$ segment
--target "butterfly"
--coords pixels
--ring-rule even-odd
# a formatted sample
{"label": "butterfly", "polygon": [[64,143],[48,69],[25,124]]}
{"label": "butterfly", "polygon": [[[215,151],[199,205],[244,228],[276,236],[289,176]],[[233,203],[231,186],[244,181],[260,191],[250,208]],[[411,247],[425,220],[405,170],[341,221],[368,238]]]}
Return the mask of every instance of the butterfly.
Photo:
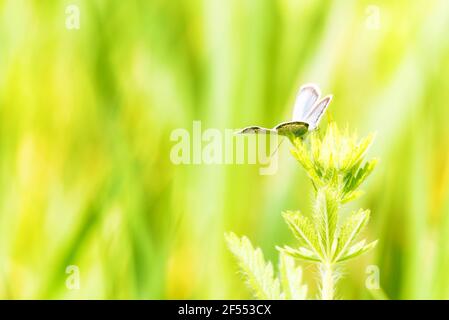
{"label": "butterfly", "polygon": [[287,122],[283,122],[277,125],[272,129],[255,126],[246,127],[237,132],[237,134],[254,134],[263,133],[268,134],[272,133],[287,137],[292,141],[296,138],[305,136],[309,132],[316,129],[323,115],[332,99],[332,95],[329,95],[320,100],[320,90],[315,84],[308,84],[301,87],[295,101],[293,112],[292,120]]}

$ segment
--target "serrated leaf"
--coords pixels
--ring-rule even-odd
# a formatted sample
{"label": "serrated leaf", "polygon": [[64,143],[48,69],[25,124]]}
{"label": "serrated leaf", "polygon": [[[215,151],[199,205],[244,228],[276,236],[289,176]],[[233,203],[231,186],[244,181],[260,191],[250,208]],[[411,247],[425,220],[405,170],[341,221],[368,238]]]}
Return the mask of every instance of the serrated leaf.
{"label": "serrated leaf", "polygon": [[377,164],[378,160],[376,159],[372,159],[365,164],[363,168],[359,169],[357,176],[353,183],[351,187],[352,190],[354,190],[360,186],[372,172]]}
{"label": "serrated leaf", "polygon": [[346,254],[336,261],[340,262],[348,260],[356,257],[361,255],[375,247],[377,243],[377,240],[374,241],[364,246],[365,240],[362,241],[354,245],[348,250]]}
{"label": "serrated leaf", "polygon": [[345,194],[341,199],[341,203],[344,204],[348,202],[352,201],[364,194],[364,191],[356,190],[358,191],[352,191],[348,193]]}
{"label": "serrated leaf", "polygon": [[335,260],[339,260],[342,256],[346,255],[347,251],[356,239],[357,237],[368,222],[369,218],[369,210],[364,210],[360,209],[357,213],[352,213],[340,230],[338,241],[337,249],[335,253]]}
{"label": "serrated leaf", "polygon": [[284,246],[283,248],[279,247],[276,248],[283,253],[288,255],[292,257],[292,258],[310,261],[315,262],[319,262],[321,261],[319,257],[310,250],[306,248],[302,247],[300,247],[297,249],[292,248],[288,246]]}
{"label": "serrated leaf", "polygon": [[265,261],[263,254],[260,248],[254,248],[247,237],[242,237],[240,238],[233,233],[228,233],[225,236],[229,249],[237,259],[240,267],[248,285],[257,299],[277,300],[282,299],[279,280],[274,277],[273,267],[271,263]]}
{"label": "serrated leaf", "polygon": [[[363,160],[363,158],[373,141],[375,136],[374,134],[370,134],[365,138],[361,140],[358,144],[351,146],[351,151],[349,154],[349,156],[342,167],[342,170],[345,171],[350,170],[354,168],[356,169],[360,165]],[[353,141],[357,140],[354,137]]]}
{"label": "serrated leaf", "polygon": [[290,149],[292,154],[303,167],[311,180],[316,182],[320,182],[319,170],[317,170],[316,165],[309,156],[309,152],[306,146],[304,141],[299,138],[294,140],[294,148]]}
{"label": "serrated leaf", "polygon": [[291,211],[283,213],[283,217],[296,238],[302,243],[308,247],[313,253],[321,259],[323,256],[321,251],[317,234],[313,225],[310,220],[306,217],[296,212],[289,212]]}
{"label": "serrated leaf", "polygon": [[294,259],[287,255],[281,252],[280,255],[280,262],[279,266],[280,274],[280,279],[282,287],[283,294],[286,300],[305,300],[307,293],[307,286],[302,284],[302,267],[296,267],[295,264]]}

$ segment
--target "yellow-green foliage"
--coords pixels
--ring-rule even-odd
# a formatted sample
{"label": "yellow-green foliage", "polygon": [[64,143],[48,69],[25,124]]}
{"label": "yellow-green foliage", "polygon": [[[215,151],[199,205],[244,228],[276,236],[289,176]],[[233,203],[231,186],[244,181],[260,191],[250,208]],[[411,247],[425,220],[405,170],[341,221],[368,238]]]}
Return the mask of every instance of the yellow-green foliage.
{"label": "yellow-green foliage", "polygon": [[306,298],[307,290],[307,286],[302,284],[302,268],[296,266],[292,258],[284,254],[280,253],[279,258],[279,277],[275,277],[272,264],[264,260],[263,254],[260,248],[254,249],[250,241],[247,237],[238,237],[232,233],[227,233],[226,240],[230,250],[238,260],[240,268],[247,283],[256,298],[261,299],[282,300],[286,299],[303,300]]}
{"label": "yellow-green foliage", "polygon": [[[376,160],[371,160],[364,164],[364,157],[373,139],[372,135],[358,142],[356,137],[339,131],[335,123],[331,123],[322,139],[318,134],[313,133],[309,139],[297,138],[292,153],[307,172],[315,187],[314,203],[310,217],[297,212],[286,212],[282,215],[290,229],[300,244],[297,248],[288,247],[278,248],[281,253],[302,260],[318,263],[321,276],[321,299],[333,299],[336,285],[339,278],[337,267],[342,262],[358,256],[373,248],[377,241],[371,242],[367,244],[365,239],[357,240],[369,220],[369,210],[361,210],[351,213],[345,220],[341,218],[342,204],[354,199],[356,194],[361,193],[357,189],[374,168]],[[246,238],[242,239],[242,247],[247,248],[236,252],[235,245],[231,245],[231,249],[239,261],[241,267],[248,275],[248,265],[253,265],[248,261],[252,256],[247,256],[252,248]],[[264,282],[262,272],[258,273],[258,283],[268,283],[268,287],[275,289],[279,286],[273,284],[271,263],[265,267],[269,272],[265,272],[267,278]],[[260,261],[259,265],[263,265],[262,254],[259,249],[255,252]],[[269,296],[274,299],[275,295]]]}
{"label": "yellow-green foliage", "polygon": [[351,135],[346,131],[341,133],[335,123],[331,123],[322,139],[317,132],[313,133],[309,140],[295,139],[295,146],[292,150],[293,154],[303,167],[317,188],[324,186],[330,186],[340,199],[338,201],[344,203],[354,199],[362,193],[356,190],[372,171],[377,163],[375,158],[363,164],[363,159],[374,138],[373,134],[368,135],[367,137],[359,141],[355,135]]}
{"label": "yellow-green foliage", "polygon": [[[275,176],[261,176],[254,165],[175,165],[170,162],[171,132],[181,127],[191,131],[193,120],[201,120],[202,128],[237,129],[253,123],[267,127],[289,118],[299,85],[313,81],[335,98],[321,121],[321,132],[330,119],[358,130],[361,136],[376,130],[376,141],[370,152],[382,160],[363,187],[366,194],[352,204],[372,210],[372,218],[364,233],[380,240],[372,255],[352,260],[347,270],[358,270],[339,283],[339,291],[344,298],[373,299],[361,282],[368,262],[379,267],[381,285],[391,299],[449,299],[449,91],[447,87],[449,68],[449,1],[445,0],[250,0],[146,0],[134,1],[112,0],[1,0],[0,5],[0,299],[105,299],[169,299],[250,298],[250,294],[235,275],[235,264],[223,242],[223,233],[231,229],[257,240],[271,261],[275,253],[266,249],[282,241],[298,249],[278,213],[287,209],[298,209],[312,219],[308,209],[312,185],[287,154],[285,142],[278,151],[281,166]],[[67,5],[80,6],[80,30],[68,30],[65,25]],[[67,266],[80,266],[80,290],[67,289]],[[315,297],[314,273],[304,268],[304,280],[309,283],[309,297]]]}

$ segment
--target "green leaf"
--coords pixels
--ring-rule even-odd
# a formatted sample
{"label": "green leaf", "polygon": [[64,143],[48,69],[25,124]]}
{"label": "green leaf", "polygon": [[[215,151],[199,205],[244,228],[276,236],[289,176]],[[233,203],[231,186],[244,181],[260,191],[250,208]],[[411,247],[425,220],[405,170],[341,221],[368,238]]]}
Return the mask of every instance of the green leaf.
{"label": "green leaf", "polygon": [[302,166],[311,180],[317,183],[319,183],[321,179],[319,174],[320,172],[319,168],[316,167],[316,163],[313,161],[309,155],[309,151],[303,139],[297,138],[294,142],[295,147],[290,150],[292,154]]}
{"label": "green leaf", "polygon": [[356,257],[360,255],[365,253],[375,247],[377,243],[377,240],[374,241],[366,245],[365,244],[366,240],[363,240],[358,243],[350,247],[346,254],[337,260],[337,262],[340,262],[348,260]]}
{"label": "green leaf", "polygon": [[302,267],[295,267],[295,262],[293,258],[281,252],[280,255],[280,261],[279,265],[280,275],[280,280],[282,287],[283,294],[285,299],[290,300],[305,300],[307,293],[307,285],[302,285]]}
{"label": "green leaf", "polygon": [[283,217],[296,238],[302,243],[306,245],[308,249],[312,251],[314,254],[322,259],[323,255],[320,248],[318,237],[315,230],[314,226],[307,217],[303,216],[298,212],[294,212],[288,211],[283,213]]}
{"label": "green leaf", "polygon": [[283,253],[288,255],[292,257],[292,258],[310,261],[315,262],[319,262],[321,261],[319,257],[310,250],[304,247],[300,247],[297,249],[292,248],[288,246],[284,246],[283,248],[279,247],[276,248]]}
{"label": "green leaf", "polygon": [[354,181],[352,186],[351,187],[352,190],[354,190],[360,186],[372,172],[377,164],[378,160],[377,159],[373,159],[369,161],[368,161],[363,168],[359,169],[357,173],[356,179]]}
{"label": "green leaf", "polygon": [[338,239],[338,243],[337,248],[335,254],[335,260],[337,261],[347,254],[347,252],[360,233],[369,221],[369,217],[370,213],[369,210],[364,210],[360,209],[357,213],[352,213],[350,217],[347,220],[345,224],[341,227],[340,232]]}
{"label": "green leaf", "polygon": [[343,195],[341,199],[341,203],[344,204],[348,202],[352,201],[364,194],[364,191],[356,190],[357,191],[352,191]]}
{"label": "green leaf", "polygon": [[280,284],[278,279],[274,277],[273,267],[270,262],[265,262],[261,248],[254,249],[249,239],[245,237],[240,238],[233,233],[227,233],[225,236],[229,249],[237,259],[240,267],[248,285],[253,292],[254,296],[258,299],[278,300],[283,298],[280,289]]}
{"label": "green leaf", "polygon": [[363,160],[363,158],[374,140],[375,136],[375,134],[370,134],[365,138],[361,140],[358,144],[353,146],[346,161],[344,161],[342,168],[343,171],[347,171],[349,170],[356,169],[360,164]]}

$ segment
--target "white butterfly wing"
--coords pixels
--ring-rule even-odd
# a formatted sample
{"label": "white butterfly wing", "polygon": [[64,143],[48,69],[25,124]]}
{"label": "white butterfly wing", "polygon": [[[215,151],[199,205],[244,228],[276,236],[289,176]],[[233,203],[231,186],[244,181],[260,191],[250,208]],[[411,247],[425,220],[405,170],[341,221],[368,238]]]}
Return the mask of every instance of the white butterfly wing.
{"label": "white butterfly wing", "polygon": [[320,91],[318,87],[312,84],[308,84],[301,87],[301,88],[296,98],[294,107],[293,112],[292,121],[297,121],[304,122],[308,114],[310,114],[312,107],[314,106],[320,95]]}
{"label": "white butterfly wing", "polygon": [[309,124],[309,130],[311,130],[315,129],[318,125],[324,113],[332,99],[332,96],[327,96],[321,100],[316,104],[305,118],[305,122]]}

